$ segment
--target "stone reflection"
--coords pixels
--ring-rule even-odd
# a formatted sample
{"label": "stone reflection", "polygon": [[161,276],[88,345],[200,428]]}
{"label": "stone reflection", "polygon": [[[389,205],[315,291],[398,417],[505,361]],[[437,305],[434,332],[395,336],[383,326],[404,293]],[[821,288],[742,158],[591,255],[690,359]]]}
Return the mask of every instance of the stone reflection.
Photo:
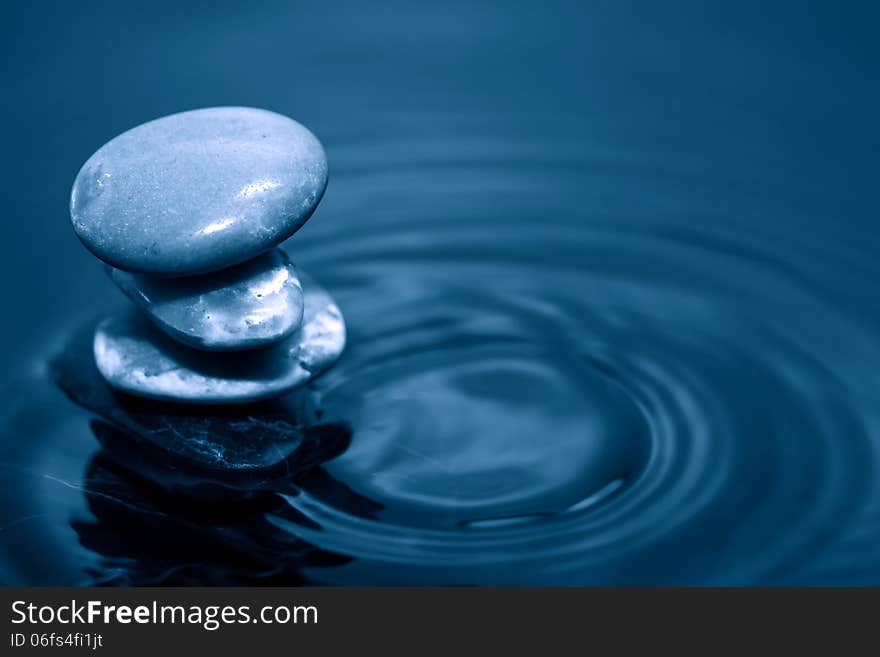
{"label": "stone reflection", "polygon": [[304,389],[280,399],[248,404],[205,406],[164,403],[128,395],[111,389],[97,371],[92,353],[93,323],[77,332],[52,363],[52,373],[57,384],[72,401],[93,412],[130,435],[129,442],[141,449],[160,449],[164,458],[205,469],[242,473],[275,467],[286,468],[291,463],[319,462],[345,448],[350,432],[322,425],[308,390]]}
{"label": "stone reflection", "polygon": [[311,524],[289,505],[283,496],[296,495],[302,485],[329,480],[319,466],[348,449],[352,431],[345,423],[322,423],[306,389],[286,398],[257,404],[198,407],[154,402],[117,393],[102,380],[91,356],[92,324],[81,329],[51,364],[55,381],[71,400],[98,415],[89,425],[101,449],[87,465],[82,484],[92,518],[71,521],[81,544],[101,556],[101,567],[88,572],[96,584],[123,585],[241,585],[250,583],[292,585],[304,582],[299,570],[307,565],[331,565],[345,562],[347,558],[320,551],[279,528],[268,519],[269,514],[296,523]]}
{"label": "stone reflection", "polygon": [[267,520],[267,514],[276,514],[296,522],[301,522],[279,493],[294,493],[298,464],[292,464],[288,475],[266,481],[240,481],[208,477],[200,473],[164,466],[160,461],[131,450],[128,435],[98,419],[91,426],[103,448],[90,463],[83,479],[88,508],[95,519],[72,521],[82,546],[102,556],[101,569],[89,573],[97,585],[298,585],[304,583],[300,570],[303,566],[342,564],[347,558],[323,552],[295,538]]}

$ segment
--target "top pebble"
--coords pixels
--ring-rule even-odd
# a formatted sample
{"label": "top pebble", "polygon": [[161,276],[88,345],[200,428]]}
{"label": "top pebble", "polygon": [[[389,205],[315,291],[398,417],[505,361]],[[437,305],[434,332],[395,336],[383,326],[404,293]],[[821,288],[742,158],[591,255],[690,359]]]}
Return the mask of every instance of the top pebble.
{"label": "top pebble", "polygon": [[180,276],[206,273],[238,264],[287,239],[306,222],[323,196],[328,176],[327,158],[319,141],[308,129],[287,117],[257,108],[207,108],[172,115],[140,125],[112,139],[87,160],[73,184],[70,207],[74,229],[85,246],[103,261],[123,270],[162,276]]}

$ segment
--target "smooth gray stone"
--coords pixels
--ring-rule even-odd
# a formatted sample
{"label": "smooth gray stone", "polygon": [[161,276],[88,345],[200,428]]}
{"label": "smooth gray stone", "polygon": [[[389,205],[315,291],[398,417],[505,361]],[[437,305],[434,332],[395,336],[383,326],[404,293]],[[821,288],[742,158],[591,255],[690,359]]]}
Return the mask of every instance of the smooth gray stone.
{"label": "smooth gray stone", "polygon": [[283,342],[267,348],[241,352],[207,352],[190,349],[168,338],[138,311],[106,319],[98,325],[94,337],[93,348],[97,369],[112,387],[134,395],[168,401],[209,404],[248,402],[278,396],[312,379],[332,364],[343,352],[346,334],[344,320],[338,307],[328,293],[310,279],[302,276],[305,305],[303,323],[299,330]]}
{"label": "smooth gray stone", "polygon": [[300,325],[303,315],[303,292],[296,270],[282,249],[274,249],[242,264],[217,272],[194,277],[165,279],[108,268],[111,279],[169,336],[191,347],[209,350],[239,350],[259,347],[278,342],[291,335]]}
{"label": "smooth gray stone", "polygon": [[171,115],[137,126],[106,143],[85,162],[72,187],[70,210],[74,229],[85,246],[108,264],[124,270],[156,275],[179,276],[200,274],[223,269],[245,261],[289,237],[308,220],[324,193],[328,172],[325,154],[319,140],[301,124],[279,114],[252,108],[223,107],[203,109]]}

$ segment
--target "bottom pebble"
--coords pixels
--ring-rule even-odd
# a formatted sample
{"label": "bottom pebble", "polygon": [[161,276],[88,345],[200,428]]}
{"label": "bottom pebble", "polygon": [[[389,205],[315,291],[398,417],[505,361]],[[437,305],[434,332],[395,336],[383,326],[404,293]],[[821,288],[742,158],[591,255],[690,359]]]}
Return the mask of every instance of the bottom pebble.
{"label": "bottom pebble", "polygon": [[134,395],[168,401],[209,404],[239,403],[275,397],[305,383],[329,367],[341,354],[345,346],[346,330],[341,312],[329,293],[307,276],[302,276],[304,299],[303,323],[299,330],[282,343],[262,349],[238,352],[204,352],[185,347],[166,336],[137,311],[103,320],[97,327],[94,338],[94,355],[99,372],[112,387]]}

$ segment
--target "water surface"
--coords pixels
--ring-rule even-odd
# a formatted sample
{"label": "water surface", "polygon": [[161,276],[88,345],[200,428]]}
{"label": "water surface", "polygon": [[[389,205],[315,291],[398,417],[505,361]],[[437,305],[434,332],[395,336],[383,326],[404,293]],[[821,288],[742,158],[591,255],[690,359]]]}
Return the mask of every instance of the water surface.
{"label": "water surface", "polygon": [[[360,3],[261,3],[247,10],[225,6],[208,14],[177,2],[134,17],[116,5],[59,8],[52,22],[33,14],[14,16],[18,30],[6,40],[4,77],[13,101],[2,109],[13,152],[4,170],[7,215],[1,263],[7,320],[0,333],[4,362],[0,432],[0,581],[25,584],[880,584],[880,379],[877,149],[874,18],[864,6],[740,3],[719,11],[698,3],[461,3],[392,3],[379,12]],[[283,402],[311,446],[272,471],[233,475],[202,471],[134,446],[130,435],[69,400],[53,382],[51,363],[94,318],[127,304],[73,235],[66,214],[67,193],[79,166],[97,146],[131,125],[183,109],[222,104],[256,105],[287,114],[311,127],[327,148],[332,178],[324,201],[306,227],[284,245],[295,262],[333,291],[347,319],[350,345],[337,367]]]}

